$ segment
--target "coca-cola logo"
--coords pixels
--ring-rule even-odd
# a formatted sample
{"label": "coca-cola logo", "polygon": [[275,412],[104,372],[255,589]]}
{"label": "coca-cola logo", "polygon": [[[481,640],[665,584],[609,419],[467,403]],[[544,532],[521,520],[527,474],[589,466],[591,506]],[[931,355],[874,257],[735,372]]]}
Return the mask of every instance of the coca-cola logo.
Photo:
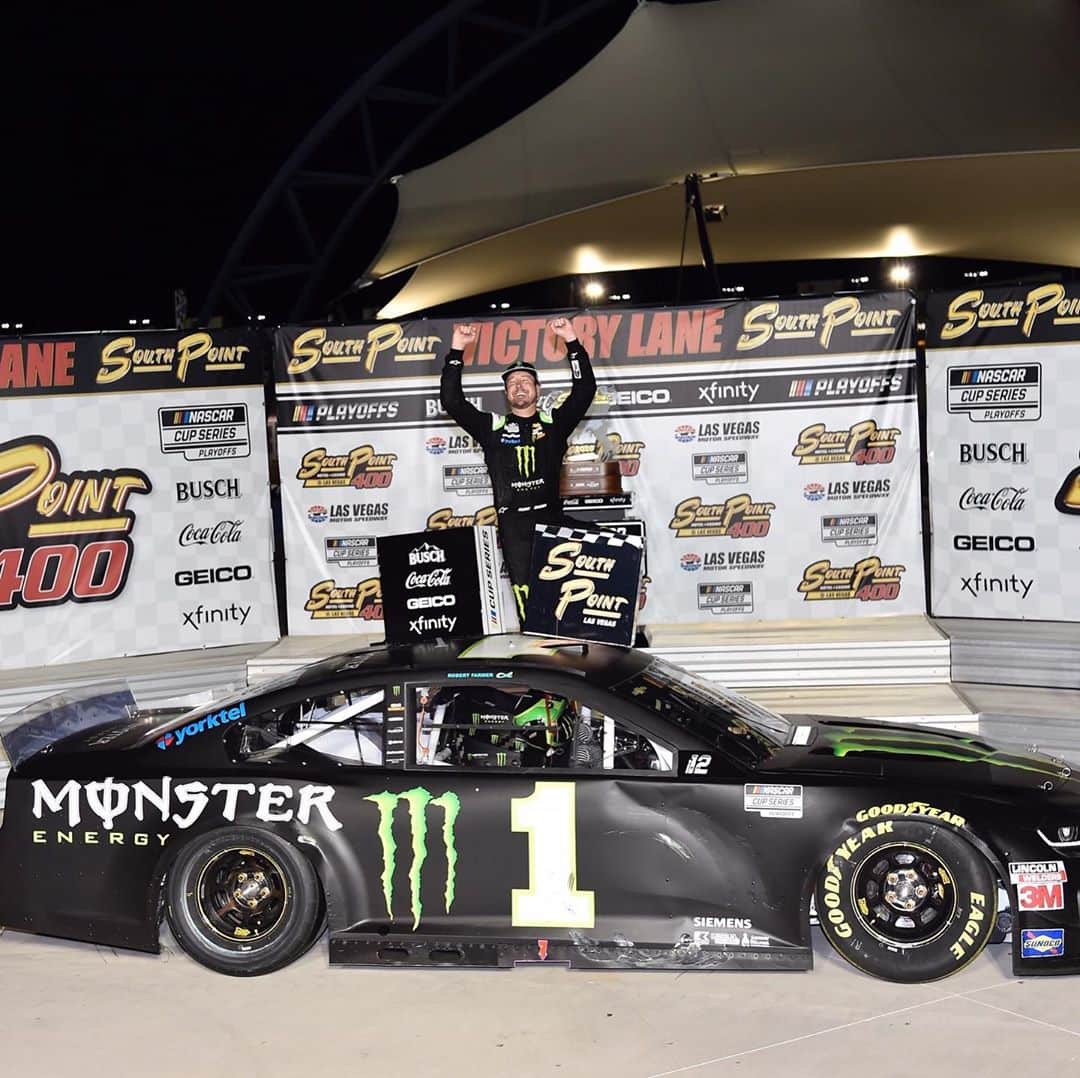
{"label": "coca-cola logo", "polygon": [[959,509],[964,510],[997,511],[1018,511],[1023,510],[1028,489],[1009,486],[993,491],[977,491],[972,487],[968,487],[959,497]]}
{"label": "coca-cola logo", "polygon": [[212,525],[198,526],[190,523],[184,526],[179,535],[179,547],[185,547],[211,545],[235,544],[242,540],[242,520],[222,520]]}
{"label": "coca-cola logo", "polygon": [[425,588],[450,587],[452,569],[448,567],[424,573],[416,572],[410,572],[406,580],[406,589],[411,590]]}

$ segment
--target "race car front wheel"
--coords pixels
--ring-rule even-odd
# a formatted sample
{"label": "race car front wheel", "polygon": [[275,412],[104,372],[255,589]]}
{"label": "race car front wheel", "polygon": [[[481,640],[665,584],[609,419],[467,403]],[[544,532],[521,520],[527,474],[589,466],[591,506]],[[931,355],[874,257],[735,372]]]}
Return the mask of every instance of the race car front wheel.
{"label": "race car front wheel", "polygon": [[981,854],[959,835],[943,827],[910,820],[875,820],[873,826],[850,828],[827,856],[814,893],[820,924],[831,945],[857,968],[884,979],[909,983],[937,980],[969,965],[987,943],[996,920],[997,888],[994,872]]}
{"label": "race car front wheel", "polygon": [[272,833],[240,828],[212,832],[191,842],[180,851],[166,881],[166,911],[172,932],[182,948],[199,962],[220,972],[241,976],[264,974],[283,967],[304,953],[318,936],[323,901],[317,876],[307,859],[287,842]]}

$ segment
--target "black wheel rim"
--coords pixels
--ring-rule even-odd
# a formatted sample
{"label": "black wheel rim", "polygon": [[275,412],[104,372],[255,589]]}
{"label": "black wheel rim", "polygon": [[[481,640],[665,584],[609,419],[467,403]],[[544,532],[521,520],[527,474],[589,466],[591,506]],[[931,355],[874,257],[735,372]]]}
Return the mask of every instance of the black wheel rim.
{"label": "black wheel rim", "polygon": [[938,937],[949,924],[956,909],[957,893],[952,873],[941,858],[931,850],[918,844],[902,843],[878,849],[859,867],[852,880],[852,900],[855,913],[868,932],[889,945],[900,947],[917,947],[926,945]]}
{"label": "black wheel rim", "polygon": [[195,892],[195,903],[202,920],[212,933],[231,942],[249,942],[264,939],[282,923],[288,906],[288,890],[285,883],[285,875],[279,864],[267,854],[246,848],[231,848],[215,854],[200,872]]}

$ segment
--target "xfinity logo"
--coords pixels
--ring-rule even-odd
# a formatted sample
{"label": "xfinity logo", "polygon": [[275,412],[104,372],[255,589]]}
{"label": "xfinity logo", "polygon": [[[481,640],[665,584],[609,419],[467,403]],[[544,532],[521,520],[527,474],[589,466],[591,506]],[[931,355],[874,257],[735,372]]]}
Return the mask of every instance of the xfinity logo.
{"label": "xfinity logo", "polygon": [[405,583],[406,589],[411,590],[425,588],[448,587],[451,583],[452,567],[437,569],[425,573],[411,572],[408,576]]}
{"label": "xfinity logo", "polygon": [[1027,463],[1027,448],[1025,443],[1001,443],[961,443],[959,449],[959,460],[961,464],[972,463],[993,463],[998,462],[1018,464]]}
{"label": "xfinity logo", "polygon": [[178,502],[186,502],[192,500],[207,500],[215,498],[238,500],[241,496],[238,479],[234,478],[228,479],[221,478],[214,480],[188,481],[176,482],[176,497]]}
{"label": "xfinity logo", "polygon": [[428,618],[422,617],[410,620],[409,624],[411,633],[419,634],[437,630],[442,630],[448,633],[452,631],[457,622],[457,617],[444,614],[439,617]]}
{"label": "xfinity logo", "polygon": [[961,578],[962,591],[976,597],[981,594],[1004,593],[1019,594],[1025,600],[1033,584],[1033,579],[1020,578],[1015,574],[1009,577],[990,577],[979,572],[971,577]]}
{"label": "xfinity logo", "polygon": [[955,549],[965,551],[982,551],[1033,552],[1036,548],[1035,538],[1030,536],[955,535],[953,543]]}
{"label": "xfinity logo", "polygon": [[[746,381],[735,382],[721,382],[713,381],[711,384],[698,386],[699,402],[706,402],[712,405],[724,400],[733,399],[753,403],[761,387],[758,383],[750,383]],[[670,399],[670,393],[663,402],[664,404]]]}
{"label": "xfinity logo", "polygon": [[178,542],[180,547],[188,547],[196,545],[213,545],[234,544],[242,541],[242,520],[223,520],[213,525],[197,527],[189,522],[180,532]]}
{"label": "xfinity logo", "polygon": [[438,595],[409,597],[406,601],[406,609],[413,610],[430,609],[440,607],[451,607],[456,605],[456,597],[452,594],[442,594]]}
{"label": "xfinity logo", "polygon": [[435,563],[445,564],[447,559],[445,551],[428,543],[425,543],[409,552],[409,562],[410,566]]}
{"label": "xfinity logo", "polygon": [[1006,486],[994,491],[977,491],[972,487],[968,487],[959,498],[959,509],[964,510],[1018,511],[1023,510],[1028,489]]}
{"label": "xfinity logo", "polygon": [[225,566],[206,569],[176,571],[174,578],[177,586],[187,586],[216,583],[226,583],[234,581],[246,581],[252,579],[252,568],[248,565],[241,565],[233,567]]}
{"label": "xfinity logo", "polygon": [[232,622],[238,622],[242,625],[246,622],[251,610],[251,606],[240,606],[233,602],[228,608],[206,608],[201,604],[193,610],[181,612],[183,625],[189,626],[199,632],[204,625]]}

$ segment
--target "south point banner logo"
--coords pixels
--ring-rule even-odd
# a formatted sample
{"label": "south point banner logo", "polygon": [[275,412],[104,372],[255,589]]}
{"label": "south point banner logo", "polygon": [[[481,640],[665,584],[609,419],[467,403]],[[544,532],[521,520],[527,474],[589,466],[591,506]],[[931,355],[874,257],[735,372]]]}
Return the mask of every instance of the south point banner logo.
{"label": "south point banner logo", "polygon": [[353,449],[346,455],[328,455],[326,449],[322,447],[312,449],[305,453],[295,476],[305,488],[351,487],[358,489],[376,489],[389,487],[393,478],[393,470],[397,455],[393,453],[376,453],[372,445],[363,445]]}
{"label": "south point banner logo", "polygon": [[179,339],[174,346],[152,347],[137,347],[137,339],[133,336],[124,336],[113,339],[102,347],[99,367],[94,380],[99,384],[110,384],[125,378],[130,374],[173,374],[180,383],[186,382],[190,365],[201,360],[207,373],[244,371],[250,349],[248,345],[215,345],[211,333],[197,332]]}
{"label": "south point banner logo", "polygon": [[399,803],[404,803],[408,809],[411,859],[408,872],[412,928],[415,932],[423,914],[421,885],[424,867],[428,857],[428,806],[441,810],[441,838],[446,868],[443,902],[444,912],[449,915],[455,896],[457,853],[455,827],[461,805],[457,793],[448,791],[436,798],[424,787],[416,787],[400,793],[385,791],[363,798],[376,806],[379,814],[378,835],[381,844],[383,867],[381,882],[388,918],[394,919],[393,909],[398,846],[394,833],[394,814]]}
{"label": "south point banner logo", "polygon": [[378,577],[371,577],[357,585],[339,586],[331,579],[322,581],[312,586],[304,608],[313,620],[352,618],[380,621],[383,617],[381,585]]}
{"label": "south point banner logo", "polygon": [[894,461],[897,441],[903,432],[897,428],[879,428],[873,419],[868,419],[841,430],[827,430],[824,424],[816,423],[806,427],[800,433],[792,454],[803,465],[853,463],[857,465],[887,464]]}
{"label": "south point banner logo", "polygon": [[0,531],[4,536],[4,549],[0,554],[0,609],[22,606],[49,606],[71,601],[83,603],[110,600],[123,592],[133,553],[133,543],[129,535],[135,524],[135,512],[127,506],[133,494],[149,494],[153,488],[147,475],[138,469],[102,469],[64,473],[59,448],[44,436],[27,436],[0,444]]}
{"label": "south point banner logo", "polygon": [[829,559],[818,560],[806,567],[798,589],[805,600],[835,600],[890,601],[899,598],[901,586],[901,575],[907,570],[905,565],[884,565],[878,556],[870,556],[850,566],[833,566]]}
{"label": "south point banner logo", "polygon": [[524,478],[530,478],[535,474],[536,466],[536,450],[534,445],[518,445],[515,449],[515,456],[518,475]]}
{"label": "south point banner logo", "polygon": [[[393,363],[434,361],[442,339],[436,334],[407,335],[403,326],[397,323],[380,323],[366,331],[362,336],[331,338],[325,328],[313,328],[300,333],[292,343],[291,355],[286,369],[289,376],[301,375],[322,364],[329,366],[343,364],[352,366],[359,365],[366,374],[373,374],[378,358],[383,355]],[[357,372],[350,370],[349,377]],[[379,364],[381,371],[386,364]]]}
{"label": "south point banner logo", "polygon": [[737,351],[748,351],[761,347],[775,337],[777,341],[815,338],[822,349],[828,349],[837,330],[844,326],[851,337],[893,337],[903,322],[905,311],[898,308],[865,309],[858,297],[846,296],[827,301],[819,311],[782,312],[780,302],[770,301],[753,306],[745,315],[741,334],[737,344]]}
{"label": "south point banner logo", "polygon": [[733,538],[760,538],[768,535],[771,527],[771,514],[776,506],[773,502],[755,503],[748,493],[733,495],[721,504],[703,504],[701,498],[696,496],[684,499],[675,508],[673,516],[668,526],[680,538],[692,538],[708,536],[725,536]]}
{"label": "south point banner logo", "polygon": [[427,519],[425,526],[425,530],[441,530],[458,527],[477,527],[492,526],[497,523],[497,513],[494,506],[490,505],[480,509],[474,514],[456,514],[451,507],[442,507],[432,512]]}

